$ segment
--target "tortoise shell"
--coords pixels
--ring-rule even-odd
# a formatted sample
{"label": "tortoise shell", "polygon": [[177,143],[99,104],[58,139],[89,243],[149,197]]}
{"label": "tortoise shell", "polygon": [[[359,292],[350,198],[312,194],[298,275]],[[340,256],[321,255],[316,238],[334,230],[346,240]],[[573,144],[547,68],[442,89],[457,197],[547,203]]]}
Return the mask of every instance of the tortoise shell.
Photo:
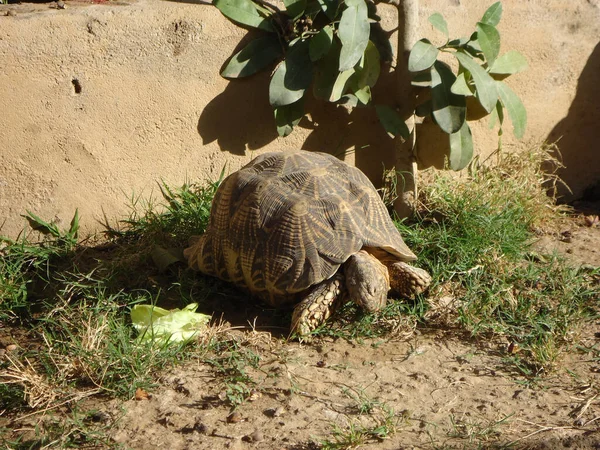
{"label": "tortoise shell", "polygon": [[191,267],[204,273],[234,283],[275,306],[296,301],[297,294],[333,276],[349,257],[365,247],[375,247],[386,251],[401,261],[411,261],[417,258],[406,245],[391,219],[386,208],[373,185],[361,171],[328,154],[304,151],[266,152],[225,179],[219,187],[214,198],[207,231],[184,253]]}

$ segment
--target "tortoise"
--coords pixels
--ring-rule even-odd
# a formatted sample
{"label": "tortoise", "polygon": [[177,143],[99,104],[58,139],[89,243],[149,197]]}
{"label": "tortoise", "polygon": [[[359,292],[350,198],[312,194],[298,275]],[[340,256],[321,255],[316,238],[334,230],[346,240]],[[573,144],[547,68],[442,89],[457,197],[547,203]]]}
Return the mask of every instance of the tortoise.
{"label": "tortoise", "polygon": [[203,273],[233,283],[275,307],[294,306],[291,331],[302,337],[309,334],[323,323],[347,299],[354,301],[367,312],[374,312],[385,306],[390,288],[401,296],[412,297],[426,290],[432,278],[425,270],[406,264],[417,258],[404,242],[375,188],[364,173],[329,154],[299,150],[264,153],[225,179],[218,188],[214,198],[206,232],[194,240],[184,253],[190,267]]}

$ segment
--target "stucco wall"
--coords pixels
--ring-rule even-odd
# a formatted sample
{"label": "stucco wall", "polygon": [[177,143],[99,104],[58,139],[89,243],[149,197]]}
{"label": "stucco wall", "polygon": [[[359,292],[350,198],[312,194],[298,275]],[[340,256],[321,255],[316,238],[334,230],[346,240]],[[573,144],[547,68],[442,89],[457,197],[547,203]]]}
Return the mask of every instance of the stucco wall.
{"label": "stucco wall", "polygon": [[[150,195],[159,179],[176,186],[186,181],[216,177],[226,162],[231,171],[246,163],[259,150],[302,148],[342,153],[358,149],[355,163],[377,179],[384,163],[389,167],[394,161],[394,145],[381,130],[372,111],[358,110],[349,115],[342,107],[312,104],[312,121],[307,121],[287,139],[277,138],[267,97],[268,76],[260,76],[231,84],[217,74],[246,32],[230,23],[211,5],[142,0],[134,3],[107,3],[96,5],[67,2],[67,10],[52,9],[50,4],[0,5],[0,216],[1,234],[15,235],[25,224],[20,216],[26,209],[66,224],[78,207],[86,229],[96,229],[104,213],[111,219],[127,213],[127,197]],[[527,56],[531,69],[508,80],[523,100],[529,112],[529,126],[523,143],[515,143],[507,132],[504,145],[525,146],[563,134],[565,160],[570,166],[563,175],[579,196],[586,185],[600,179],[600,153],[597,148],[599,117],[598,68],[600,57],[597,46],[600,35],[600,5],[598,0],[504,0],[504,15],[499,28],[503,38],[502,52],[517,49]],[[436,36],[426,18],[438,10],[446,16],[453,34],[467,34],[492,0],[421,0],[421,36]],[[483,126],[475,126],[476,150],[484,154],[495,148],[496,138]],[[395,19],[394,8],[383,6],[384,27],[393,28]]]}

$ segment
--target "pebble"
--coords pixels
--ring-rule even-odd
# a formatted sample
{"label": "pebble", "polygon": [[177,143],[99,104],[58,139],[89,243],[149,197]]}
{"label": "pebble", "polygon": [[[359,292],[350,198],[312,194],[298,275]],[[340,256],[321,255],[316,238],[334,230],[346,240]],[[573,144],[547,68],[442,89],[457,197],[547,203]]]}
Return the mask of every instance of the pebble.
{"label": "pebble", "polygon": [[233,411],[227,418],[227,422],[230,423],[238,423],[242,421],[242,414],[237,411]]}
{"label": "pebble", "polygon": [[584,221],[585,219],[585,225],[589,227],[592,227],[599,224],[600,222],[599,216],[595,215],[588,215],[590,216],[585,216]]}
{"label": "pebble", "polygon": [[14,352],[19,347],[15,344],[10,344],[6,346],[6,351],[10,352]]}
{"label": "pebble", "polygon": [[137,388],[135,392],[135,400],[138,401],[148,400],[152,397],[151,396],[148,392],[141,388]]}
{"label": "pebble", "polygon": [[279,417],[285,414],[286,411],[284,407],[280,406],[273,411],[273,417]]}
{"label": "pebble", "polygon": [[208,429],[206,425],[200,421],[199,420],[195,422],[193,429],[199,433],[202,434],[208,434]]}
{"label": "pebble", "polygon": [[258,399],[262,396],[261,392],[257,390],[252,390],[249,397],[248,396],[248,400],[252,402],[257,400]]}
{"label": "pebble", "polygon": [[264,437],[263,433],[259,430],[258,429],[256,430],[248,436],[249,441],[252,442],[259,442],[263,440],[265,438]]}

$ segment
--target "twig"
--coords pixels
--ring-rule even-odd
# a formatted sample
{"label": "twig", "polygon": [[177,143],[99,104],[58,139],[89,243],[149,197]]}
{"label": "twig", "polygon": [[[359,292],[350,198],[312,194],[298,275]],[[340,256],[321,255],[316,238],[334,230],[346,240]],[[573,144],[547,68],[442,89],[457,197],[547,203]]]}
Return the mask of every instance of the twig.
{"label": "twig", "polygon": [[538,434],[546,431],[563,430],[572,429],[577,430],[581,429],[579,427],[569,426],[551,426],[541,425],[521,419],[517,419],[517,420],[528,424],[537,426],[542,428],[537,430],[515,440],[508,443],[505,447],[510,447],[516,443]]}

